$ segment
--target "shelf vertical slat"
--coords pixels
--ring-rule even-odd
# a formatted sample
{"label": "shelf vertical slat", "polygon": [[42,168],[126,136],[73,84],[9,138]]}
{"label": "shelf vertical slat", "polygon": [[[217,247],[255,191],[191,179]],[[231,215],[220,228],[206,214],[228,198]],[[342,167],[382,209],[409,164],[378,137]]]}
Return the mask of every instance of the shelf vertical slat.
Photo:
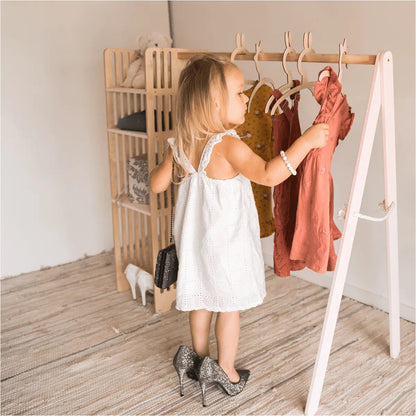
{"label": "shelf vertical slat", "polygon": [[[163,98],[165,97],[158,95],[154,98],[156,98],[155,107],[156,105],[156,109],[157,129],[157,133],[160,133],[162,130],[162,118]],[[160,135],[158,135],[157,139],[159,139]]]}
{"label": "shelf vertical slat", "polygon": [[[121,260],[120,237],[119,210],[113,202],[112,207],[113,229],[114,250],[116,273],[116,284],[119,291],[127,289],[127,282],[123,275]],[[109,139],[110,172],[111,192],[113,198],[117,196],[118,184],[116,173],[117,173],[117,165],[116,142],[116,135],[112,133],[108,133]]]}
{"label": "shelf vertical slat", "polygon": [[128,262],[127,255],[127,237],[128,231],[126,225],[126,216],[127,208],[122,207],[121,209],[120,207],[121,226],[122,234],[121,242],[123,263],[123,268],[124,270]]}
{"label": "shelf vertical slat", "polygon": [[146,249],[146,265],[154,274],[154,270],[152,258],[152,253],[151,246],[149,243],[150,240],[153,239],[152,224],[153,217],[149,216],[147,217],[146,218],[146,242],[147,244],[145,245]]}
{"label": "shelf vertical slat", "polygon": [[145,229],[145,217],[141,213],[140,218],[140,260],[141,264],[145,265],[146,253],[146,249],[147,245]]}
{"label": "shelf vertical slat", "polygon": [[[128,219],[129,241],[129,263],[135,263],[134,256],[135,258],[134,247],[134,237],[136,231],[134,225],[134,214],[135,214],[133,210],[128,210]],[[128,171],[128,159],[134,156],[132,146],[132,136],[125,136],[127,141],[126,146],[126,163],[127,185],[129,180]],[[129,188],[126,188],[126,194],[129,195]]]}
{"label": "shelf vertical slat", "polygon": [[118,167],[117,171],[119,183],[119,187],[118,192],[120,194],[126,191],[125,186],[124,168],[122,160],[123,150],[123,136],[119,134],[116,135],[117,139],[117,167]]}
{"label": "shelf vertical slat", "polygon": [[[124,179],[124,188],[127,195],[129,194],[128,183],[128,169],[129,147],[129,136],[123,134],[122,137],[123,148],[122,155],[122,168]],[[123,209],[125,216],[125,237],[126,235],[125,242],[125,261],[124,268],[129,262],[129,257],[131,257],[131,244],[130,246],[132,232],[130,214],[130,210],[126,208],[127,209]]]}
{"label": "shelf vertical slat", "polygon": [[[120,55],[120,66],[121,64],[120,73],[121,78],[120,81],[120,85],[126,78],[129,61],[128,53],[124,51],[122,51]],[[128,114],[130,114],[128,100],[129,102],[129,94],[123,94],[119,93],[120,98],[123,111],[122,115],[123,117]]]}
{"label": "shelf vertical slat", "polygon": [[160,89],[162,87],[161,82],[161,52],[159,51],[157,51],[155,55],[156,57],[155,63],[156,69],[156,88]]}
{"label": "shelf vertical slat", "polygon": [[128,262],[130,263],[134,263],[134,259],[135,255],[134,250],[134,225],[133,227],[134,221],[133,217],[134,215],[134,211],[127,209],[126,212],[128,216],[127,220],[128,228],[128,241],[129,253],[128,258],[129,258]]}
{"label": "shelf vertical slat", "polygon": [[127,195],[128,193],[128,167],[129,145],[129,137],[128,135],[122,134],[121,136],[122,140],[121,141],[122,143],[121,164],[123,176],[123,188],[125,191]]}
{"label": "shelf vertical slat", "polygon": [[121,60],[121,68],[120,73],[121,77],[120,84],[125,80],[130,59],[129,58],[129,54],[124,51],[120,53],[122,57]]}
{"label": "shelf vertical slat", "polygon": [[135,94],[130,94],[132,93],[128,94],[127,93],[128,101],[129,114],[131,114],[138,111],[136,108],[136,104],[137,100],[135,96]]}
{"label": "shelf vertical slat", "polygon": [[[115,73],[116,85],[114,86],[118,87],[120,86],[122,74],[121,73],[120,63],[121,57],[121,52],[117,52],[115,58],[115,69],[116,75]],[[121,95],[120,93],[115,93],[115,98],[116,102],[115,104],[116,112],[114,121],[115,125],[119,119],[123,116],[122,110]]]}
{"label": "shelf vertical slat", "polygon": [[140,258],[139,254],[140,250],[139,233],[140,232],[138,219],[140,214],[137,212],[133,211],[133,226],[135,231],[134,240],[134,254],[133,263],[137,265],[141,264],[140,263]]}
{"label": "shelf vertical slat", "polygon": [[[127,192],[126,179],[125,165],[124,160],[125,156],[124,135],[118,135],[118,160],[119,174],[120,188],[119,193]],[[121,233],[121,242],[123,263],[124,269],[127,263],[127,234],[128,232],[126,224],[126,208],[122,207],[120,209],[120,215],[121,227],[120,225]]]}

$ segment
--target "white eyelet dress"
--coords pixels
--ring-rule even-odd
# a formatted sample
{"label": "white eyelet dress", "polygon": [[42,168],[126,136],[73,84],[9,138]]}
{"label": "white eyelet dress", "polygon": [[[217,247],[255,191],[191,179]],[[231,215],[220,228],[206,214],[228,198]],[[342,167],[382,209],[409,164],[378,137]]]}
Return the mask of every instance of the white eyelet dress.
{"label": "white eyelet dress", "polygon": [[[187,159],[186,162],[190,173],[179,186],[175,210],[174,227],[173,231],[179,263],[176,297],[176,309],[184,311],[203,309],[216,312],[223,312],[243,310],[261,304],[266,295],[264,265],[261,247],[258,217],[250,180],[241,174],[231,179],[219,180],[207,177],[205,169],[209,162],[214,145],[222,141],[223,135],[231,135],[239,138],[234,129],[212,136],[204,148],[197,172]],[[168,142],[172,146],[175,139],[169,137]]]}

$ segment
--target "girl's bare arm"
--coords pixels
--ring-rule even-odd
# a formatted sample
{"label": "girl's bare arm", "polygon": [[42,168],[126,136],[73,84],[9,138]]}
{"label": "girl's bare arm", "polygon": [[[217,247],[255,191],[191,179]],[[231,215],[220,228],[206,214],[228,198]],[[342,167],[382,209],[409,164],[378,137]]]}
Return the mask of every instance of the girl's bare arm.
{"label": "girl's bare arm", "polygon": [[[224,156],[226,159],[236,171],[241,173],[253,182],[267,186],[276,186],[288,178],[291,174],[285,163],[280,155],[267,162],[251,150],[244,142],[237,138],[232,136],[223,136],[224,148]],[[296,169],[312,148],[324,147],[328,139],[328,125],[323,123],[315,125],[309,129],[290,146],[285,152],[288,160],[294,169]]]}
{"label": "girl's bare arm", "polygon": [[166,151],[163,162],[153,169],[150,174],[150,186],[151,190],[155,193],[159,193],[165,191],[169,186],[171,182],[172,176],[172,151],[170,147]]}

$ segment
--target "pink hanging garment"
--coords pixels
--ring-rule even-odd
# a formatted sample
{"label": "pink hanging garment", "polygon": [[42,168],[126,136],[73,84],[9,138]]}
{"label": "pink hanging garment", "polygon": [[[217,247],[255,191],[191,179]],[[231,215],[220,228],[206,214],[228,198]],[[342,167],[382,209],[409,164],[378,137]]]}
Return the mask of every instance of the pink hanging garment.
{"label": "pink hanging garment", "polygon": [[[331,171],[332,156],[339,141],[344,139],[350,130],[354,118],[345,96],[342,95],[342,87],[335,71],[329,65],[322,70],[329,72],[329,76],[325,76],[322,80],[315,83],[314,94],[317,101],[321,106],[320,111],[313,124],[324,123],[329,124],[329,139],[327,144],[324,148],[312,149],[298,168],[298,191],[296,212],[291,211],[290,215],[295,216],[295,226],[289,256],[290,262],[294,262],[295,266],[307,267],[319,273],[324,273],[335,270],[337,256],[334,249],[333,241],[341,237],[341,233],[336,226],[333,219],[334,192]],[[275,259],[282,255],[276,246]],[[284,270],[281,276],[288,275],[288,271]],[[291,270],[299,270],[299,268],[293,268],[291,263]]]}

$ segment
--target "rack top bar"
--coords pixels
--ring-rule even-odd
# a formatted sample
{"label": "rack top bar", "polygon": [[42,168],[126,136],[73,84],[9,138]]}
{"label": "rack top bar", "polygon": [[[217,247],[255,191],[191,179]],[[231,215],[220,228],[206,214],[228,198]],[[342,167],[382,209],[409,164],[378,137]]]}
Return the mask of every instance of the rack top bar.
{"label": "rack top bar", "polygon": [[[376,55],[361,55],[347,54],[342,56],[342,63],[347,64],[375,65]],[[338,63],[339,59],[339,54],[325,54],[311,53],[305,55],[302,60],[302,62],[331,63]],[[282,61],[283,57],[283,53],[260,53],[258,57],[259,61]],[[178,52],[177,59],[189,59],[195,55],[202,53],[200,52]],[[238,54],[235,56],[235,60],[245,61],[254,59],[254,53],[249,53],[247,54]],[[288,53],[286,60],[294,62],[298,60],[300,54]],[[213,55],[231,57],[231,52],[213,52],[205,51]]]}

